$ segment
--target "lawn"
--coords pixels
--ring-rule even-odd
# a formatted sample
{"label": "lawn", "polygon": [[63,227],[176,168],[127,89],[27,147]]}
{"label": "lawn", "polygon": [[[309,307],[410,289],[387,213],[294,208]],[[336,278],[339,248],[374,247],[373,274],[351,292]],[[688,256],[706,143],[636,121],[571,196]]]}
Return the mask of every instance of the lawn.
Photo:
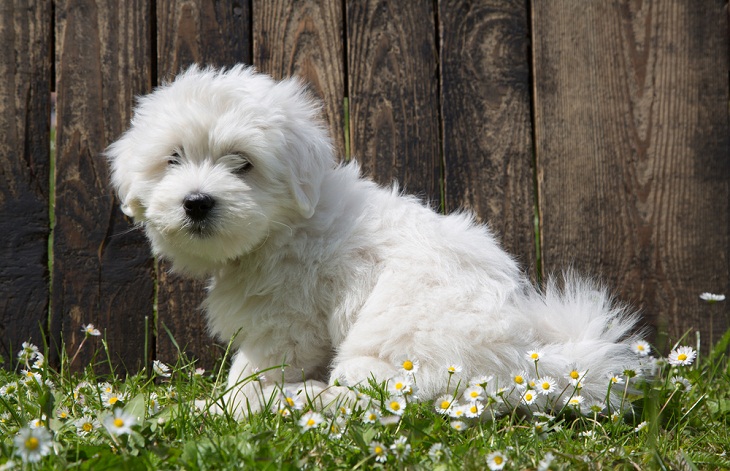
{"label": "lawn", "polygon": [[[621,395],[625,409],[609,410],[603,403],[581,403],[579,375],[574,390],[542,393],[537,385],[497,384],[493,377],[459,378],[457,364],[452,371],[445,367],[444,374],[452,377],[449,394],[433,402],[416,402],[418,380],[417,361],[400,376],[384,384],[371,383],[357,390],[360,400],[354,404],[312,408],[312,398],[286,389],[271,400],[269,409],[240,420],[228,415],[214,415],[195,407],[194,401],[220,397],[226,368],[203,372],[182,353],[177,365],[154,364],[146,371],[127,378],[100,377],[94,372],[110,356],[102,335],[91,326],[78,326],[87,332],[82,348],[96,351],[95,360],[76,374],[76,358],[65,357],[58,371],[47,366],[44,353],[28,343],[17,355],[17,370],[0,369],[0,469],[300,469],[369,469],[373,468],[406,469],[730,469],[730,427],[730,372],[727,359],[728,333],[709,355],[699,358],[685,337],[666,357],[658,357],[649,344],[633,346],[646,360],[647,372],[624,372],[606,380],[607,390]],[[259,374],[276,375],[276,369]],[[539,357],[534,364],[539,375]]]}

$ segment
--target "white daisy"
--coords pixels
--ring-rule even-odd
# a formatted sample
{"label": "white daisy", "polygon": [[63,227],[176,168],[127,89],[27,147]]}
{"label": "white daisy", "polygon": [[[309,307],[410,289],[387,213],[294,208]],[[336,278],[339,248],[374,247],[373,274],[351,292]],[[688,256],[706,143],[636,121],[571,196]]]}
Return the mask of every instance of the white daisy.
{"label": "white daisy", "polygon": [[442,444],[443,443],[438,442],[433,444],[429,449],[428,455],[432,462],[449,461],[451,454],[450,449]]}
{"label": "white daisy", "polygon": [[617,384],[622,384],[624,383],[624,379],[619,375],[613,375],[611,372],[608,376],[610,383],[614,385]]}
{"label": "white daisy", "polygon": [[39,352],[39,350],[37,346],[31,343],[27,342],[23,342],[21,345],[21,349],[16,357],[24,361],[28,361],[32,360],[36,357]]}
{"label": "white daisy", "polygon": [[95,419],[88,415],[84,415],[84,416],[78,419],[74,422],[77,432],[78,436],[85,436],[96,430],[100,428],[100,423]]}
{"label": "white daisy", "polygon": [[503,453],[499,451],[495,451],[486,456],[488,466],[490,470],[494,471],[503,469],[507,461],[506,457]]}
{"label": "white daisy", "polygon": [[414,375],[419,370],[420,364],[418,360],[411,358],[407,358],[402,361],[399,366],[402,372],[407,375]]}
{"label": "white daisy", "polygon": [[468,427],[466,423],[462,421],[458,420],[453,420],[450,424],[452,428],[460,432],[461,432],[467,429]]}
{"label": "white daisy", "polygon": [[478,385],[473,385],[468,387],[463,393],[462,397],[466,400],[470,402],[478,401],[482,401],[484,398],[484,392],[485,392],[483,387],[477,384]]}
{"label": "white daisy", "polygon": [[725,300],[725,295],[723,294],[715,294],[707,292],[700,294],[700,298],[705,301],[711,304],[716,302],[720,302]]}
{"label": "white daisy", "polygon": [[119,435],[128,434],[132,431],[131,427],[136,425],[136,418],[130,414],[126,413],[120,408],[116,408],[113,413],[104,419],[104,425],[109,432],[114,435]]}
{"label": "white daisy", "polygon": [[320,413],[312,411],[309,411],[303,414],[299,422],[300,427],[302,427],[302,432],[305,432],[309,430],[317,427],[324,421],[324,417]]}
{"label": "white daisy", "polygon": [[406,395],[411,392],[412,380],[405,376],[397,376],[388,381],[388,390],[391,394],[398,395]]}
{"label": "white daisy", "polygon": [[448,415],[452,407],[458,404],[457,403],[452,395],[447,394],[439,397],[434,403],[436,412],[446,415]]}
{"label": "white daisy", "polygon": [[668,361],[671,365],[676,366],[686,366],[691,365],[696,357],[696,351],[691,347],[685,346],[681,346],[671,352],[668,357]]}
{"label": "white daisy", "polygon": [[513,375],[511,379],[514,386],[521,390],[523,390],[527,388],[529,384],[529,378],[526,373],[523,371]]}
{"label": "white daisy", "polygon": [[407,438],[404,436],[400,436],[390,447],[392,454],[400,461],[404,460],[411,452],[411,445],[407,443]]}
{"label": "white daisy", "polygon": [[113,408],[119,405],[118,403],[124,401],[124,395],[114,392],[105,393],[107,392],[101,394],[102,403],[105,408]]}
{"label": "white daisy", "polygon": [[375,460],[378,462],[383,463],[387,462],[388,457],[388,453],[387,448],[380,442],[374,441],[370,443],[370,449],[371,453],[375,456]]}
{"label": "white daisy", "polygon": [[575,386],[579,384],[579,382],[583,379],[586,374],[586,370],[580,370],[576,367],[572,367],[569,372],[565,374],[565,378],[569,381],[571,385]]}
{"label": "white daisy", "polygon": [[637,354],[641,356],[647,356],[651,353],[651,348],[648,342],[641,340],[639,340],[634,342],[631,346],[632,351]]}
{"label": "white daisy", "polygon": [[396,415],[401,415],[404,413],[406,406],[406,402],[404,398],[400,396],[392,396],[385,401],[385,408],[390,412]]}
{"label": "white daisy", "polygon": [[304,406],[304,402],[301,395],[290,389],[284,388],[281,392],[279,399],[281,407],[290,408],[296,410],[301,410]]}
{"label": "white daisy", "polygon": [[170,378],[171,374],[169,366],[158,360],[153,360],[153,370],[155,374],[161,377]]}
{"label": "white daisy", "polygon": [[368,409],[363,413],[362,417],[362,421],[365,423],[369,423],[370,424],[374,423],[378,420],[380,416],[379,412],[378,412],[373,409]]}
{"label": "white daisy", "polygon": [[449,375],[457,374],[462,372],[462,366],[457,364],[449,364],[446,369]]}
{"label": "white daisy", "polygon": [[534,403],[537,398],[537,393],[536,393],[532,390],[526,390],[524,394],[522,395],[521,402],[526,405],[530,405]]}
{"label": "white daisy", "polygon": [[86,324],[88,325],[82,327],[81,331],[85,333],[88,336],[100,336],[101,332],[92,324]]}
{"label": "white daisy", "polygon": [[548,395],[555,391],[557,384],[555,379],[549,376],[545,376],[536,380],[536,388],[539,393],[543,395]]}
{"label": "white daisy", "polygon": [[693,388],[689,380],[681,376],[674,376],[668,381],[674,388],[679,390],[683,392],[688,392]]}
{"label": "white daisy", "polygon": [[540,351],[536,350],[531,350],[527,352],[527,356],[528,360],[535,362],[539,361],[542,357],[542,353]]}
{"label": "white daisy", "polygon": [[484,405],[480,402],[474,401],[469,403],[465,406],[466,408],[466,417],[471,418],[475,418],[480,417],[484,409]]}
{"label": "white daisy", "polygon": [[459,405],[452,407],[449,413],[450,416],[454,418],[460,418],[465,417],[468,411],[468,406],[466,405]]}
{"label": "white daisy", "polygon": [[575,395],[571,397],[567,397],[564,401],[565,405],[571,407],[577,408],[581,406],[581,405],[584,401],[584,398],[580,395]]}
{"label": "white daisy", "polygon": [[26,428],[20,430],[14,439],[15,450],[15,454],[21,457],[22,461],[28,463],[32,463],[39,462],[43,456],[48,455],[52,449],[52,436],[48,430],[44,427],[38,428]]}
{"label": "white daisy", "polygon": [[486,388],[487,384],[493,379],[493,375],[485,376],[487,375],[482,375],[480,376],[476,376],[470,379],[468,384],[471,386],[481,386],[482,388]]}

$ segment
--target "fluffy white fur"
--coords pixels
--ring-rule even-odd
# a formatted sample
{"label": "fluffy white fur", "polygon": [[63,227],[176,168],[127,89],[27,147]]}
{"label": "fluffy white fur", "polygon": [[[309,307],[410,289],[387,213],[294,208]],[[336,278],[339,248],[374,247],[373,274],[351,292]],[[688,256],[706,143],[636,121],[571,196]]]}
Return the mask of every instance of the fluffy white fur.
{"label": "fluffy white fur", "polygon": [[[512,375],[523,370],[534,377],[535,364],[526,357],[527,350],[540,350],[539,374],[553,376],[566,397],[572,393],[565,375],[572,367],[586,372],[581,393],[586,399],[605,400],[609,375],[641,367],[630,347],[637,316],[613,304],[606,290],[568,274],[560,285],[549,281],[544,293],[532,288],[513,259],[500,246],[486,226],[477,224],[470,214],[439,215],[415,199],[381,187],[361,176],[357,164],[338,165],[317,104],[297,79],[278,81],[239,65],[229,70],[191,68],[139,101],[130,129],[106,151],[123,211],[143,226],[156,254],[172,261],[175,271],[211,279],[205,306],[211,333],[224,342],[234,337],[235,354],[225,403],[237,413],[260,408],[259,398],[273,393],[276,381],[300,389],[304,378],[313,393],[338,394],[345,389],[326,384],[356,385],[373,376],[381,382],[398,374],[403,358],[417,359],[421,365],[416,376],[419,399],[429,400],[446,391],[448,364],[462,365],[461,385],[473,375],[495,375],[492,387],[509,386]],[[215,204],[203,218],[194,221],[184,207],[188,195],[207,195]],[[268,382],[242,381],[256,371],[283,364],[288,367],[267,374]]]}

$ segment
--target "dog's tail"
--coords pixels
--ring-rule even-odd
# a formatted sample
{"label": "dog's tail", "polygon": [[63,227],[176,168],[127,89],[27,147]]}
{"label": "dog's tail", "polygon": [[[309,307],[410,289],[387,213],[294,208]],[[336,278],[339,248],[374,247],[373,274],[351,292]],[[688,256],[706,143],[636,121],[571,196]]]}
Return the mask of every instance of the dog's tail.
{"label": "dog's tail", "polygon": [[616,302],[605,287],[586,279],[580,278],[570,270],[561,277],[549,279],[544,290],[529,288],[520,309],[530,316],[538,342],[539,358],[535,366],[539,376],[547,375],[556,379],[564,401],[574,398],[573,404],[578,405],[578,401],[594,403],[605,402],[612,410],[628,404],[625,394],[636,391],[634,387],[645,372],[646,358],[634,348],[642,339],[645,332],[638,328],[639,316],[637,312]]}

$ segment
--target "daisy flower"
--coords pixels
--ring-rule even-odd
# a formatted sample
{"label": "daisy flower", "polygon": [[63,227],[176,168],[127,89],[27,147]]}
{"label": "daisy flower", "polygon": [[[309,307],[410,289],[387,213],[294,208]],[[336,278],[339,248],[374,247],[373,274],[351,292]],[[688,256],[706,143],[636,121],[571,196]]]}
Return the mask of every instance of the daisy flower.
{"label": "daisy flower", "polygon": [[152,392],[149,397],[148,402],[148,414],[150,415],[154,415],[158,413],[160,409],[160,407],[157,393],[153,392]]}
{"label": "daisy flower", "polygon": [[42,417],[38,419],[34,419],[29,422],[28,425],[31,428],[40,428],[44,427],[46,422],[47,422],[47,418],[46,415],[42,415]]}
{"label": "daisy flower", "polygon": [[329,433],[328,437],[332,439],[340,439],[346,427],[346,420],[342,417],[336,417],[330,424],[329,429]]}
{"label": "daisy flower", "polygon": [[466,406],[466,411],[465,415],[469,418],[476,418],[482,415],[484,409],[484,405],[480,402],[474,401],[476,402],[471,402]]}
{"label": "daisy flower", "polygon": [[470,379],[469,381],[469,385],[472,386],[481,386],[482,388],[486,388],[487,384],[493,379],[493,375],[485,376],[487,375],[484,375],[480,376],[476,376]]}
{"label": "daisy flower", "polygon": [[104,420],[104,425],[111,434],[118,435],[128,434],[132,431],[131,427],[136,425],[136,418],[130,414],[126,413],[120,408],[116,408],[112,415],[107,416]]}
{"label": "daisy flower", "polygon": [[602,413],[606,407],[606,403],[599,401],[594,401],[584,406],[583,411],[584,415],[593,415]]}
{"label": "daisy flower", "polygon": [[540,351],[534,350],[532,350],[527,352],[527,356],[528,360],[535,362],[536,362],[540,360],[542,355]]}
{"label": "daisy flower", "polygon": [[22,369],[21,373],[23,377],[23,383],[27,385],[33,381],[40,386],[42,383],[42,378],[40,374],[36,372],[28,370]]}
{"label": "daisy flower", "polygon": [[118,402],[124,401],[124,396],[121,394],[113,392],[108,393],[104,393],[101,395],[103,406],[107,408],[112,408],[118,405]]}
{"label": "daisy flower", "polygon": [[587,371],[581,371],[576,367],[572,367],[570,371],[566,375],[565,373],[565,378],[569,381],[571,385],[575,386],[579,384],[579,383],[585,375]]}
{"label": "daisy flower", "polygon": [[550,466],[554,459],[554,454],[553,456],[552,452],[549,452],[545,454],[543,459],[538,463],[538,466],[537,471],[548,471],[550,467]]}
{"label": "daisy flower", "polygon": [[64,420],[69,418],[70,417],[68,407],[64,406],[60,406],[56,411],[56,417],[61,420]]}
{"label": "daisy flower", "polygon": [[453,420],[450,424],[452,428],[460,432],[461,432],[467,429],[468,427],[466,423],[462,421],[458,420]]}
{"label": "daisy flower", "polygon": [[456,373],[461,373],[462,371],[462,366],[461,366],[457,364],[451,364],[447,366],[447,371],[449,375],[452,375]]}
{"label": "daisy flower", "polygon": [[411,445],[407,443],[407,439],[405,436],[401,436],[389,447],[392,453],[399,461],[403,460],[410,454],[411,450]]}
{"label": "daisy flower", "polygon": [[411,380],[404,376],[398,376],[391,379],[388,383],[388,389],[391,394],[398,395],[405,395],[411,393],[412,380]]}
{"label": "daisy flower", "polygon": [[85,326],[82,327],[81,331],[85,333],[85,335],[90,336],[99,336],[102,334],[101,333],[94,325],[90,323]]}
{"label": "daisy flower", "polygon": [[85,436],[89,434],[95,430],[99,429],[100,423],[95,419],[88,415],[84,415],[84,416],[74,422],[75,428],[76,426],[77,435],[81,436]]}
{"label": "daisy flower", "polygon": [[710,304],[723,301],[725,300],[725,295],[723,294],[715,294],[707,292],[700,294],[700,298]]}
{"label": "daisy flower", "polygon": [[530,405],[534,403],[537,397],[537,395],[534,391],[530,390],[526,390],[521,399],[521,402],[526,405]]}
{"label": "daisy flower", "polygon": [[449,448],[439,442],[432,445],[429,450],[428,455],[432,462],[449,461],[451,454]]}
{"label": "daisy flower", "polygon": [[453,395],[446,394],[439,397],[434,403],[436,412],[446,415],[450,412],[451,408],[457,405]]}
{"label": "daisy flower", "polygon": [[556,380],[549,376],[545,376],[536,380],[537,391],[543,395],[548,395],[555,391],[556,387]]}
{"label": "daisy flower", "polygon": [[476,401],[480,401],[484,399],[484,388],[478,384],[474,385],[468,387],[464,392],[462,397],[468,401],[472,402]]}
{"label": "daisy flower", "polygon": [[39,350],[37,346],[31,343],[27,342],[23,342],[21,345],[21,349],[17,356],[20,360],[29,361],[35,358],[39,352]]}
{"label": "daisy flower", "polygon": [[636,432],[638,432],[644,428],[648,425],[648,423],[647,421],[643,421],[636,426],[634,430]]}
{"label": "daisy flower", "polygon": [[692,386],[689,380],[681,376],[673,376],[669,381],[673,386],[674,388],[679,390],[683,392],[687,392],[691,390]]}
{"label": "daisy flower", "polygon": [[566,406],[573,407],[575,408],[580,407],[584,400],[584,398],[580,395],[575,395],[571,397],[567,397],[564,402]]}
{"label": "daisy flower", "polygon": [[52,437],[49,431],[44,428],[22,428],[14,438],[15,454],[21,457],[22,461],[28,463],[32,463],[39,462],[43,456],[48,455],[51,451]]}
{"label": "daisy flower", "polygon": [[518,389],[522,390],[527,388],[529,383],[529,379],[526,373],[524,371],[516,374],[512,376],[512,382]]}
{"label": "daisy flower", "polygon": [[167,365],[162,362],[158,360],[153,360],[153,370],[155,374],[161,377],[169,378],[171,376],[170,369]]}
{"label": "daisy flower", "polygon": [[406,402],[404,398],[400,396],[394,396],[386,400],[385,407],[389,412],[398,415],[402,415],[406,407]]}
{"label": "daisy flower", "polygon": [[466,416],[466,415],[468,411],[468,406],[464,405],[458,405],[456,406],[451,408],[449,415],[454,418],[460,418]]}
{"label": "daisy flower", "polygon": [[418,360],[410,358],[407,358],[400,363],[400,368],[403,373],[407,375],[413,375],[419,370],[420,364]]}
{"label": "daisy flower", "polygon": [[691,365],[696,357],[696,351],[691,347],[685,346],[681,346],[671,352],[668,357],[668,361],[671,365],[676,366],[686,366]]}
{"label": "daisy flower", "polygon": [[304,405],[303,400],[300,395],[293,391],[285,387],[281,392],[280,397],[280,402],[281,406],[287,407],[295,410],[299,410],[303,409]]}
{"label": "daisy flower", "polygon": [[374,441],[370,443],[370,452],[374,455],[377,462],[383,463],[387,462],[388,454],[387,448],[380,442]]}
{"label": "daisy flower", "polygon": [[7,398],[12,398],[16,396],[18,392],[18,382],[10,382],[0,387],[0,396]]}
{"label": "daisy flower", "polygon": [[373,409],[367,409],[363,414],[362,418],[362,422],[371,424],[374,423],[378,420],[380,416],[379,412],[378,412]]}
{"label": "daisy flower", "polygon": [[308,411],[302,416],[299,422],[300,427],[302,427],[302,431],[305,432],[311,429],[318,427],[324,420],[323,416],[319,413],[312,411]]}
{"label": "daisy flower", "polygon": [[613,375],[611,372],[608,376],[611,384],[623,384],[624,382],[623,378],[619,375]]}
{"label": "daisy flower", "polygon": [[651,348],[648,342],[641,340],[632,343],[631,348],[633,352],[641,356],[647,356],[651,353]]}
{"label": "daisy flower", "polygon": [[204,368],[200,368],[200,367],[195,369],[193,375],[196,376],[203,376],[206,370]]}
{"label": "daisy flower", "polygon": [[495,451],[487,455],[487,464],[490,470],[494,471],[503,469],[507,461],[506,457],[503,453],[499,451]]}

